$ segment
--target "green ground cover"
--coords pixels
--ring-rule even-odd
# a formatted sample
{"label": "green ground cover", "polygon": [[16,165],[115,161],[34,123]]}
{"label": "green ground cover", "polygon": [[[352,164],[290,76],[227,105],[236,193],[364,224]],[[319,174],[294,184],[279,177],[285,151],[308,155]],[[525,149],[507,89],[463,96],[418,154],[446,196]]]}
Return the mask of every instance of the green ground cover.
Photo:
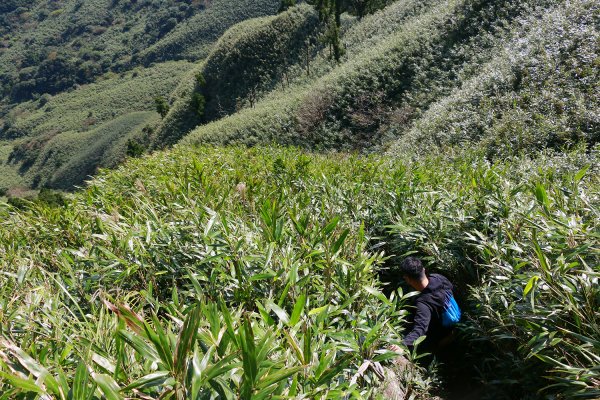
{"label": "green ground cover", "polygon": [[140,60],[145,63],[153,62],[164,59],[176,59],[201,60],[209,54],[212,46],[226,31],[230,27],[244,20],[271,15],[276,13],[280,4],[279,0],[238,0],[234,1],[220,0],[214,0],[206,11],[198,14],[186,21],[177,25],[168,35],[158,42],[141,52]]}
{"label": "green ground cover", "polygon": [[[207,58],[185,77],[171,96],[172,106],[168,115],[156,128],[156,134],[153,140],[154,146],[159,148],[176,142],[198,125],[224,117],[256,103],[260,98],[280,84],[286,87],[293,78],[290,74],[290,67],[300,62],[305,56],[305,42],[315,39],[321,29],[316,11],[308,5],[301,5],[279,15],[249,20],[235,26],[229,30],[220,38]],[[202,99],[201,104],[197,101],[199,95]]]}
{"label": "green ground cover", "polygon": [[40,137],[51,132],[84,131],[132,111],[155,111],[155,105],[154,98],[158,96],[167,97],[184,74],[194,65],[184,61],[157,64],[150,68],[141,68],[119,75],[108,75],[105,79],[95,83],[83,86],[76,90],[53,96],[41,103],[37,101],[24,103],[14,110],[15,120],[10,129],[4,131],[4,135],[9,138],[18,137]]}
{"label": "green ground cover", "polygon": [[[18,212],[4,206],[0,231],[2,298],[0,364],[5,394],[18,398],[26,393],[88,393],[86,398],[148,396],[250,398],[275,395],[326,398],[367,398],[381,394],[378,363],[386,366],[386,344],[400,341],[407,300],[400,292],[387,299],[376,274],[383,269],[393,275],[395,258],[412,251],[425,258],[431,270],[441,271],[458,283],[467,317],[459,330],[491,398],[544,398],[558,392],[565,398],[596,398],[598,394],[598,269],[600,258],[598,230],[599,190],[597,152],[515,158],[490,165],[477,155],[434,156],[414,162],[382,156],[318,155],[285,148],[182,148],[129,162],[124,168],[102,174],[63,209],[34,205],[32,209]],[[416,397],[430,398],[431,378],[419,368],[400,380]]]}
{"label": "green ground cover", "polygon": [[159,118],[155,111],[129,113],[101,125],[97,128],[84,132],[65,132],[50,139],[41,150],[35,161],[29,168],[27,173],[35,182],[34,187],[48,187],[66,190],[70,190],[75,186],[80,185],[94,174],[98,168],[116,167],[127,158],[127,144],[129,140],[134,140],[138,143],[143,143],[145,138],[143,130],[146,125]]}

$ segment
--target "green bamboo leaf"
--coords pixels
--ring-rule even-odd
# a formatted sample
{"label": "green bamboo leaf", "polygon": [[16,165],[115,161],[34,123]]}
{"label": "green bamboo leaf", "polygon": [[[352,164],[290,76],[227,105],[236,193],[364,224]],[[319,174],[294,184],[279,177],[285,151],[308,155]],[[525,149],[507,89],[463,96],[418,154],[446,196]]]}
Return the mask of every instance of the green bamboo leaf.
{"label": "green bamboo leaf", "polygon": [[389,306],[391,304],[388,298],[382,293],[378,290],[372,287],[368,286],[363,286],[363,289],[366,291],[370,294],[374,296],[378,299],[385,304]]}
{"label": "green bamboo leaf", "polygon": [[273,374],[269,374],[263,377],[258,383],[258,388],[261,389],[267,388],[267,387],[277,383],[303,370],[305,368],[300,366],[298,367],[288,368],[284,368]]}
{"label": "green bamboo leaf", "polygon": [[271,301],[267,302],[267,307],[273,311],[279,318],[283,323],[288,324],[290,320],[288,315],[287,312],[280,307],[276,304]]}
{"label": "green bamboo leaf", "polygon": [[169,377],[169,372],[165,371],[160,371],[162,372],[158,372],[146,375],[138,379],[127,386],[123,388],[123,393],[134,389],[142,388],[147,388],[162,385]]}
{"label": "green bamboo leaf", "polygon": [[399,354],[395,352],[390,351],[386,351],[373,357],[373,361],[378,362],[387,361],[393,359],[399,358]]}
{"label": "green bamboo leaf", "polygon": [[270,272],[266,272],[259,274],[254,275],[250,277],[249,281],[253,282],[255,281],[266,280],[271,279],[277,276],[277,274],[275,272],[271,271]]}
{"label": "green bamboo leaf", "polygon": [[101,374],[97,374],[93,373],[92,377],[98,386],[101,392],[103,393],[107,400],[124,400],[124,397],[120,393],[120,389],[118,385],[113,378],[107,375]]}
{"label": "green bamboo leaf", "polygon": [[420,343],[421,344],[426,338],[426,336],[420,336],[420,337],[416,339],[413,343],[414,348],[416,349]]}
{"label": "green bamboo leaf", "polygon": [[543,272],[547,275],[550,273],[550,267],[548,261],[548,260],[545,255],[541,248],[537,239],[537,234],[534,230],[532,238],[535,252],[541,268]]}
{"label": "green bamboo leaf", "polygon": [[290,385],[288,393],[290,398],[294,398],[297,396],[298,392],[298,375],[294,375],[291,385]]}
{"label": "green bamboo leaf", "polygon": [[227,328],[227,332],[230,337],[235,343],[238,348],[242,347],[239,342],[238,337],[235,333],[232,316],[224,301],[220,300],[219,303],[222,316],[224,321]]}
{"label": "green bamboo leaf", "polygon": [[265,321],[266,322],[268,326],[276,326],[277,324],[273,318],[270,315],[267,309],[258,301],[256,301],[256,304],[260,314],[264,322]]}
{"label": "green bamboo leaf", "polygon": [[21,391],[26,392],[32,392],[42,394],[46,393],[42,388],[38,386],[34,380],[21,378],[17,376],[0,371],[0,376],[6,381],[10,383],[13,387],[17,388]]}
{"label": "green bamboo leaf", "polygon": [[112,374],[114,374],[116,369],[115,365],[107,359],[104,357],[96,353],[92,353],[91,360],[96,364],[108,372]]}
{"label": "green bamboo leaf", "polygon": [[525,287],[523,292],[523,296],[527,296],[539,279],[539,276],[536,275],[531,277]]}
{"label": "green bamboo leaf", "polygon": [[195,348],[192,360],[191,383],[190,394],[193,399],[198,398],[198,394],[202,386],[203,374],[206,369],[209,360],[212,355],[215,348],[216,347],[212,346],[208,350],[205,355],[201,358],[197,347]]}
{"label": "green bamboo leaf", "polygon": [[332,248],[332,252],[333,254],[337,254],[347,237],[350,231],[349,229],[345,229],[340,236],[333,245]]}
{"label": "green bamboo leaf", "polygon": [[245,315],[245,320],[240,331],[240,337],[239,341],[242,352],[243,372],[243,376],[241,388],[240,390],[242,398],[249,398],[251,397],[258,374],[258,367],[256,350],[253,331],[250,319]]}
{"label": "green bamboo leaf", "polygon": [[[158,341],[154,342],[156,348],[163,361],[168,368],[171,369],[173,364],[173,355],[171,347],[171,342],[167,336],[166,332],[163,329],[159,320],[157,316],[153,312],[152,316],[153,324],[155,327],[154,333],[158,336]],[[155,338],[157,336],[152,336]]]}
{"label": "green bamboo leaf", "polygon": [[187,276],[190,280],[195,291],[198,299],[202,299],[204,294],[204,289],[203,291],[202,287],[199,282],[190,269],[188,269],[187,272]]}
{"label": "green bamboo leaf", "polygon": [[83,399],[81,400],[89,399],[93,393],[93,390],[89,386],[90,376],[86,364],[81,360],[76,370],[76,371],[72,386],[73,394],[73,399]]}
{"label": "green bamboo leaf", "polygon": [[312,351],[313,345],[312,347],[313,331],[306,321],[303,330],[304,335],[303,340],[303,355],[302,359],[303,359],[305,364],[311,363],[312,359]]}
{"label": "green bamboo leaf", "polygon": [[130,346],[143,357],[148,360],[152,362],[157,362],[161,360],[156,350],[146,342],[140,337],[136,335],[130,333],[124,330],[118,330],[118,336],[126,343]]}
{"label": "green bamboo leaf", "polygon": [[38,382],[43,382],[50,393],[60,397],[59,384],[54,377],[50,374],[48,370],[19,347],[7,340],[3,339],[0,341],[0,345],[5,348],[15,357],[16,357],[20,364],[29,371],[32,375],[36,377]]}
{"label": "green bamboo leaf", "polygon": [[197,335],[200,318],[200,307],[194,306],[191,311],[188,312],[181,331],[179,335],[175,353],[174,364],[175,370],[174,368],[175,375],[181,378],[185,377],[186,363],[187,357],[193,350]]}
{"label": "green bamboo leaf", "polygon": [[308,224],[309,218],[308,220],[308,215],[306,215],[300,218],[296,218],[295,214],[293,214],[290,210],[289,215],[291,220],[296,231],[300,236],[304,236],[305,235]]}
{"label": "green bamboo leaf", "polygon": [[597,337],[595,338],[590,337],[583,335],[580,333],[574,332],[560,327],[557,329],[559,329],[565,334],[570,335],[576,338],[583,343],[593,345],[596,349],[600,349],[600,338]]}
{"label": "green bamboo leaf", "polygon": [[327,305],[325,306],[320,307],[310,310],[308,314],[310,316],[317,314],[319,314],[323,312],[327,311],[327,310],[329,306]]}
{"label": "green bamboo leaf", "polygon": [[214,211],[208,208],[206,208],[207,213],[208,213],[211,217],[206,226],[204,232],[204,236],[207,237],[211,231],[218,217],[218,214]]}
{"label": "green bamboo leaf", "polygon": [[[258,366],[261,366],[267,359],[268,354],[270,353],[273,348],[273,343],[275,336],[272,332],[264,335],[260,341],[256,345],[257,352],[256,355],[256,361]],[[259,375],[257,378],[261,376]]]}
{"label": "green bamboo leaf", "polygon": [[166,336],[160,324],[156,318],[155,321],[155,329],[148,323],[144,322],[144,330],[145,336],[152,344],[156,353],[159,357],[163,365],[168,369],[172,371],[173,369],[173,359],[171,347],[170,342],[161,340],[161,338]]}
{"label": "green bamboo leaf", "polygon": [[306,364],[306,361],[304,357],[303,353],[295,339],[290,335],[290,333],[284,330],[284,334],[286,338],[286,339],[294,351],[299,361],[304,365]]}
{"label": "green bamboo leaf", "polygon": [[336,216],[326,225],[323,231],[324,236],[328,236],[336,227],[340,220],[341,219],[337,216]]}
{"label": "green bamboo leaf", "polygon": [[574,181],[577,183],[580,182],[590,168],[590,165],[587,165],[576,173],[574,177]]}
{"label": "green bamboo leaf", "polygon": [[62,400],[67,400],[67,396],[71,389],[70,387],[69,380],[64,370],[59,366],[56,369],[56,381],[59,386],[59,391],[56,396]]}
{"label": "green bamboo leaf", "polygon": [[237,353],[233,353],[223,358],[211,366],[207,368],[204,374],[206,381],[210,381],[220,376],[222,376],[229,371],[235,368],[239,368],[242,364],[239,362],[232,362],[240,355]]}
{"label": "green bamboo leaf", "polygon": [[302,313],[304,309],[306,302],[307,296],[305,292],[303,292],[298,298],[295,305],[293,310],[289,322],[289,326],[293,327],[297,324],[300,319]]}
{"label": "green bamboo leaf", "polygon": [[377,324],[374,327],[370,328],[368,333],[364,340],[363,345],[363,346],[368,347],[370,347],[380,336],[382,328],[384,324],[384,322]]}
{"label": "green bamboo leaf", "polygon": [[535,195],[537,200],[539,204],[543,206],[546,211],[548,211],[550,207],[550,203],[545,187],[540,183],[538,183],[535,188]]}
{"label": "green bamboo leaf", "polygon": [[280,218],[275,221],[275,225],[274,238],[276,242],[280,242],[282,237],[284,225],[284,220]]}

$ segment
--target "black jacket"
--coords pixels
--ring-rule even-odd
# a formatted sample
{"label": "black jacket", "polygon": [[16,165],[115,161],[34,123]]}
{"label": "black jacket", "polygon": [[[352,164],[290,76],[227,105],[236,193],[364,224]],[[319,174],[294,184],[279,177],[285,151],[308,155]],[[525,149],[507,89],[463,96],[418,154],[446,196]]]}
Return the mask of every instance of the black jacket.
{"label": "black jacket", "polygon": [[452,294],[453,287],[449,280],[443,276],[438,274],[431,274],[429,277],[429,284],[417,297],[415,303],[416,311],[412,330],[404,337],[403,342],[405,345],[411,347],[416,339],[422,336],[427,336],[427,342],[434,343],[441,339],[448,330],[442,326],[442,315],[444,311],[446,298]]}

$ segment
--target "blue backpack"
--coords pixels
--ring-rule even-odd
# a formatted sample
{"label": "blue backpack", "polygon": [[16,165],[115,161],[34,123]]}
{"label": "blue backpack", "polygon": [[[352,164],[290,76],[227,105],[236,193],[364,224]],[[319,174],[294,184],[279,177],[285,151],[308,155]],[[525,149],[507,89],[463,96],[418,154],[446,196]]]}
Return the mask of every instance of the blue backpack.
{"label": "blue backpack", "polygon": [[461,317],[461,311],[452,294],[450,292],[445,302],[444,310],[442,316],[442,327],[451,327],[455,325],[460,321]]}

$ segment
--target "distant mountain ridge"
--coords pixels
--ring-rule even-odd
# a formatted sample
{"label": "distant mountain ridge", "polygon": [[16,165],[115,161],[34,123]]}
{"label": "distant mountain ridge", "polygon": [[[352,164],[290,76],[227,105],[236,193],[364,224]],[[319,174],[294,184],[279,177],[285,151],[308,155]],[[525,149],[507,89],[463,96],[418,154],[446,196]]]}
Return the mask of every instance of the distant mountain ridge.
{"label": "distant mountain ridge", "polygon": [[[95,0],[21,1],[15,0],[3,5],[0,11],[0,32],[3,36],[0,55],[0,75],[1,93],[11,102],[19,102],[46,93],[55,94],[70,88],[74,85],[92,82],[99,76],[109,71],[118,72],[128,70],[138,65],[188,58],[199,59],[206,55],[209,47],[229,26],[245,19],[271,14],[277,11],[278,2],[271,0],[252,1],[242,0],[234,2],[222,0],[142,0],[138,1],[122,0]],[[185,41],[185,35],[193,37],[192,43]],[[180,42],[179,46],[168,45],[174,42]],[[156,50],[166,47],[166,51]]]}

